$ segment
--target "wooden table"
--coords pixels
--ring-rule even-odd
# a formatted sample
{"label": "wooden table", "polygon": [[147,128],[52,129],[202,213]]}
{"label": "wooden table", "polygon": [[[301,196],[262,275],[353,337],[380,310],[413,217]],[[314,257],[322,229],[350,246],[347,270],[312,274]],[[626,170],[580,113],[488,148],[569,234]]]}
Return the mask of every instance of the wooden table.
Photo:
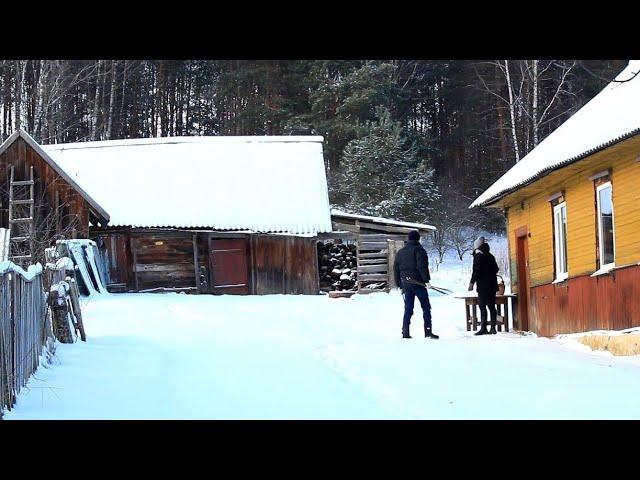
{"label": "wooden table", "polygon": [[[476,331],[480,322],[477,313],[478,298],[476,293],[468,292],[470,294],[456,297],[454,298],[464,299],[465,301],[466,327],[467,331]],[[509,329],[509,298],[515,298],[516,294],[505,294],[503,295],[496,295],[497,327],[498,331],[502,331],[503,326],[508,333]],[[488,322],[489,327],[491,320],[489,315]]]}

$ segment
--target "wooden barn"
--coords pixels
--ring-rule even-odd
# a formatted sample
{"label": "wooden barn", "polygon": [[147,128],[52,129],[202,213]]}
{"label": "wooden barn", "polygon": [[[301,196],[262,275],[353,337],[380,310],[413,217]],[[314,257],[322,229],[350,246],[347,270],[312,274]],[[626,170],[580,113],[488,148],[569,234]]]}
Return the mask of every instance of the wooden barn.
{"label": "wooden barn", "polygon": [[640,61],[633,61],[614,81],[550,135],[471,204],[501,209],[506,213],[513,289],[517,294],[517,328],[544,336],[603,329],[623,329],[640,326],[640,76]]}
{"label": "wooden barn", "polygon": [[265,137],[179,137],[92,142],[50,145],[41,147],[76,181],[86,187],[110,215],[109,225],[91,223],[90,236],[98,245],[106,266],[108,291],[132,291],[177,290],[198,293],[231,294],[315,294],[319,292],[316,250],[316,234],[332,231],[322,148],[322,137],[269,136]]}
{"label": "wooden barn", "polygon": [[0,147],[0,226],[9,236],[7,258],[17,264],[24,265],[43,261],[44,249],[58,238],[89,238],[89,223],[97,226],[106,225],[110,218],[103,208],[23,130],[18,130],[5,140]]}
{"label": "wooden barn", "polygon": [[261,137],[179,137],[104,141],[40,146],[21,129],[0,146],[4,191],[1,198],[2,239],[9,232],[12,259],[26,264],[42,260],[43,249],[62,239],[90,239],[96,242],[98,253],[80,251],[80,246],[96,248],[93,243],[73,242],[74,254],[97,271],[109,292],[179,291],[220,294],[317,294],[323,277],[319,265],[319,245],[334,238],[352,244],[353,286],[359,291],[387,290],[394,286],[389,266],[410,229],[417,229],[426,236],[434,227],[330,210],[322,147],[322,137],[271,136]]}

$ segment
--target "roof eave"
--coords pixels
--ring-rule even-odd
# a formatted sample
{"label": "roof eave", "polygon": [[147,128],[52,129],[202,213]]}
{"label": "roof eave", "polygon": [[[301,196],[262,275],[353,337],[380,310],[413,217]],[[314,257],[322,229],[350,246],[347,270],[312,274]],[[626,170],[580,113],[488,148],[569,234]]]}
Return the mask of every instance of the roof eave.
{"label": "roof eave", "polygon": [[526,187],[553,172],[575,163],[579,161],[583,160],[592,155],[630,138],[640,133],[640,127],[622,135],[589,150],[555,165],[542,170],[535,175],[515,186],[509,189],[505,190],[478,204],[472,203],[468,208],[485,207],[491,207],[499,201],[521,189]]}

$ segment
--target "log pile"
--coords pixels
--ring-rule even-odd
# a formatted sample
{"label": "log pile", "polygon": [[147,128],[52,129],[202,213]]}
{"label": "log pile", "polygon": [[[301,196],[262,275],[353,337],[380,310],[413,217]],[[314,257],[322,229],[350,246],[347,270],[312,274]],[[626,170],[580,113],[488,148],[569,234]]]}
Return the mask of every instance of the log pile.
{"label": "log pile", "polygon": [[345,244],[339,238],[334,241],[318,242],[317,246],[318,256],[318,263],[320,278],[320,288],[324,291],[340,291],[355,290],[357,282],[357,249],[356,244]]}

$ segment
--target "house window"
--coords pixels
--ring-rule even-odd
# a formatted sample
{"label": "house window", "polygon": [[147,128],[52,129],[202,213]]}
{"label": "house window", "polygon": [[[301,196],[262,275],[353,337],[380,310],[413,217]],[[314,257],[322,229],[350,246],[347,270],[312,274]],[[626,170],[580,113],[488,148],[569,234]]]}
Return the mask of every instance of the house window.
{"label": "house window", "polygon": [[556,280],[563,280],[568,277],[567,258],[567,225],[566,202],[563,202],[553,207],[554,221],[555,260]]}
{"label": "house window", "polygon": [[615,250],[612,189],[611,181],[598,185],[596,191],[598,223],[598,235],[599,251],[600,269],[613,266],[615,262]]}

